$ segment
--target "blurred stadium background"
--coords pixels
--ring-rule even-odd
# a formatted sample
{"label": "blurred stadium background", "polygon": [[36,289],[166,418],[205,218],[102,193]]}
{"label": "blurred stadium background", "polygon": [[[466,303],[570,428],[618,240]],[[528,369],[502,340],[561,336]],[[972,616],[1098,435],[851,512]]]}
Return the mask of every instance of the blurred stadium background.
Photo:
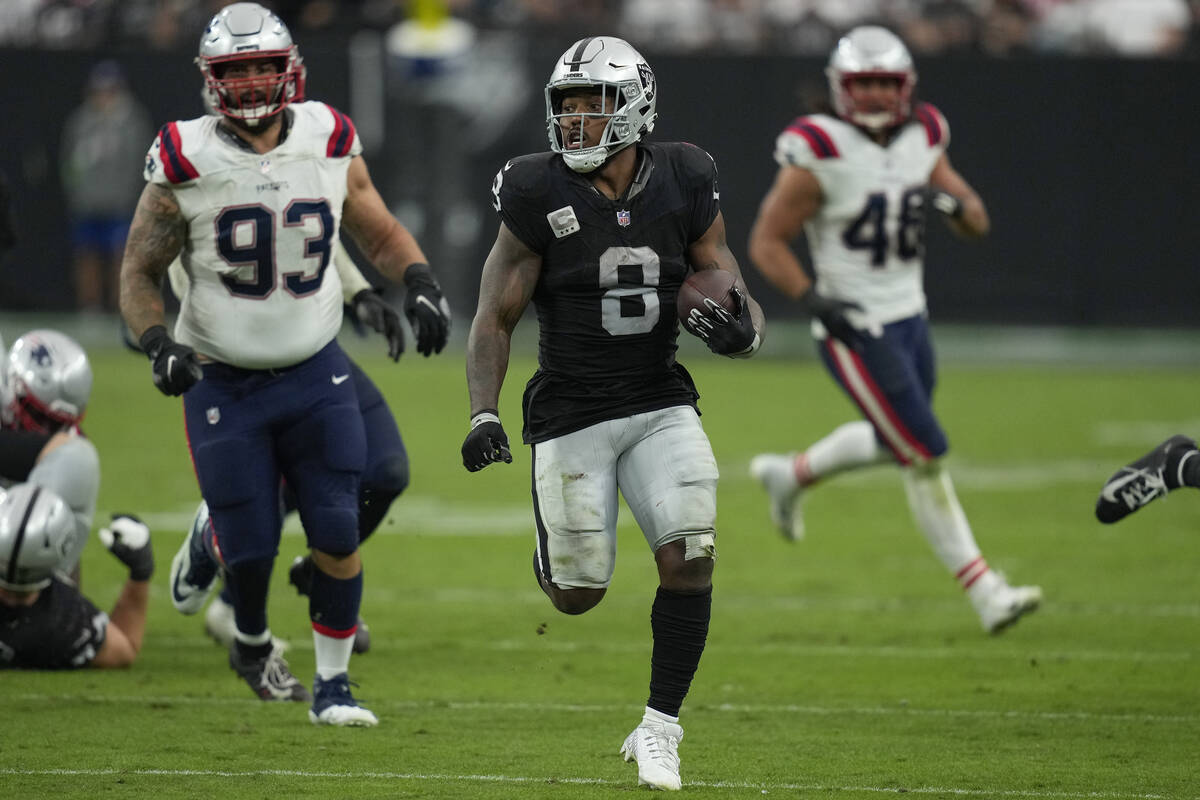
{"label": "blurred stadium background", "polygon": [[[722,199],[733,248],[747,273],[753,273],[744,251],[749,225],[776,168],[770,155],[775,135],[823,89],[822,65],[839,32],[862,21],[883,21],[912,43],[920,75],[918,93],[944,110],[952,128],[951,158],[989,203],[995,233],[980,247],[957,242],[939,225],[930,226],[927,282],[934,322],[1098,328],[1196,328],[1200,278],[1193,256],[1200,251],[1200,169],[1192,153],[1200,113],[1190,101],[1200,46],[1200,0],[587,0],[569,3],[540,0],[291,0],[271,3],[290,25],[309,68],[309,95],[349,112],[358,126],[375,181],[397,214],[422,241],[464,327],[474,308],[480,266],[497,230],[489,192],[491,178],[509,156],[546,149],[542,87],[552,60],[572,40],[602,31],[626,36],[648,56],[661,85],[657,138],[690,140],[712,152],[721,170]],[[191,62],[200,29],[223,2],[154,0],[6,0],[0,9],[0,105],[9,110],[0,165],[8,180],[19,237],[0,268],[0,311],[71,311],[95,303],[74,292],[63,127],[102,62],[116,65],[150,126],[133,151],[144,153],[158,124],[202,114],[199,73]],[[750,283],[774,320],[792,318],[793,311],[752,274]]]}

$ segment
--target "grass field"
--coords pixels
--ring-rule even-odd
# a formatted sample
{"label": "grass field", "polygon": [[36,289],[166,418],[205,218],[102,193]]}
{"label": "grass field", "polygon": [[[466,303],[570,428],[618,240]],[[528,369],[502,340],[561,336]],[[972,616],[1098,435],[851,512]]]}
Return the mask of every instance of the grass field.
{"label": "grass field", "polygon": [[[808,539],[789,545],[769,525],[763,495],[745,470],[755,452],[800,448],[852,415],[851,408],[813,361],[730,362],[694,352],[686,359],[701,389],[703,417],[720,464],[718,563],[709,646],[682,715],[684,792],[696,798],[801,797],[864,798],[902,792],[931,797],[1131,798],[1200,797],[1200,494],[1180,492],[1112,528],[1095,523],[1091,510],[1098,487],[1114,468],[1175,431],[1200,433],[1200,377],[1194,369],[1119,370],[946,366],[937,406],[952,439],[951,472],[985,555],[1015,581],[1042,584],[1046,605],[1002,636],[989,638],[910,520],[896,471],[882,468],[830,481],[807,498]],[[260,704],[227,668],[224,654],[203,635],[201,618],[182,617],[170,606],[165,577],[197,498],[177,403],[154,392],[144,360],[119,351],[93,350],[96,384],[86,426],[103,457],[99,520],[112,511],[136,510],[152,523],[158,563],[146,642],[136,667],[116,673],[0,673],[0,793],[1,797],[494,798],[621,798],[636,790],[636,770],[616,754],[647,698],[654,569],[644,542],[624,512],[616,577],[604,603],[581,618],[556,613],[532,581],[528,450],[519,447],[514,464],[469,476],[458,460],[467,411],[461,351],[428,362],[408,354],[397,367],[374,355],[379,345],[360,357],[393,404],[413,461],[413,484],[366,550],[365,616],[372,626],[373,650],[351,662],[358,695],[382,718],[376,730],[317,729],[303,707]],[[273,630],[293,643],[288,657],[297,675],[312,676],[305,602],[287,586],[285,568],[304,540],[289,526],[270,598]],[[84,556],[84,590],[104,609],[112,604],[123,576],[120,566],[93,540]],[[519,429],[520,390],[533,362],[514,359],[501,410],[514,437]]]}

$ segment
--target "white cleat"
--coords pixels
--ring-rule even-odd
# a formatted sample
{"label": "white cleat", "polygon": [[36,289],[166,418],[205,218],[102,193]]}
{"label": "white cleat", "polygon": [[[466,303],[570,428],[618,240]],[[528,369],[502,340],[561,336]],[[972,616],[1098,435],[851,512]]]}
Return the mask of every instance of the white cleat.
{"label": "white cleat", "polygon": [[188,533],[172,561],[169,577],[172,604],[177,610],[186,615],[193,615],[202,608],[218,578],[220,565],[210,554],[205,544],[205,537],[212,537],[208,505],[201,501]]}
{"label": "white cleat", "polygon": [[801,508],[802,489],[795,478],[795,453],[785,455],[777,454],[759,454],[750,461],[750,474],[761,483],[768,494],[771,519],[787,541],[797,541],[804,537],[805,531]]}
{"label": "white cleat", "polygon": [[[209,605],[205,613],[205,632],[220,645],[228,650],[233,648],[237,631],[233,607],[217,594]],[[281,653],[286,652],[289,646],[286,641],[273,636],[272,641],[273,647]]]}
{"label": "white cleat", "polygon": [[626,762],[636,761],[638,768],[638,786],[645,785],[657,790],[680,790],[682,786],[679,769],[678,745],[683,737],[683,729],[676,723],[643,720],[625,739],[620,752]]}
{"label": "white cleat", "polygon": [[971,598],[978,614],[983,628],[988,634],[998,634],[1014,623],[1021,617],[1034,611],[1040,606],[1043,596],[1041,588],[1037,586],[1010,586],[1002,581],[998,586],[985,594]]}
{"label": "white cleat", "polygon": [[313,724],[346,727],[373,727],[379,723],[374,713],[358,704],[350,691],[351,683],[344,672],[328,680],[323,680],[317,675],[314,680],[313,703],[308,716]]}

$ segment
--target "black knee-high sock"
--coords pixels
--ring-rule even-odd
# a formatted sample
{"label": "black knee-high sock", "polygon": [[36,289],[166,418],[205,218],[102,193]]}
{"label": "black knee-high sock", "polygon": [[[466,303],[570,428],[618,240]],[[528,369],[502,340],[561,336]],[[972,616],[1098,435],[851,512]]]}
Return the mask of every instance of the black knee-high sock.
{"label": "black knee-high sock", "polygon": [[704,649],[711,613],[711,587],[703,593],[683,594],[670,591],[660,587],[653,604],[651,619],[653,638],[649,707],[671,716],[678,716],[680,707],[689,689]]}
{"label": "black knee-high sock", "polygon": [[[227,569],[226,584],[232,595],[237,627],[240,632],[250,635],[261,634],[267,630],[266,601],[274,559],[259,559],[239,563]],[[269,650],[269,642],[265,647]]]}

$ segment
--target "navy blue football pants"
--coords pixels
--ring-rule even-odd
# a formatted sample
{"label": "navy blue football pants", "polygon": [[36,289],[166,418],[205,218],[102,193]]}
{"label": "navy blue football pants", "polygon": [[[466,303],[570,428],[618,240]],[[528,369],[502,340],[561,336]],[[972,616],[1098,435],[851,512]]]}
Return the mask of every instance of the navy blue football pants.
{"label": "navy blue football pants", "polygon": [[885,325],[880,338],[861,331],[859,349],[854,349],[831,337],[818,341],[818,351],[826,367],[874,428],[878,440],[903,465],[924,463],[945,453],[948,448],[947,438],[933,411],[932,398],[936,380],[936,365],[926,317],[919,315]]}
{"label": "navy blue football pants", "polygon": [[300,515],[310,547],[334,554],[352,553],[358,546],[358,489],[366,458],[366,442],[355,382],[350,380],[351,364],[335,340],[309,359],[287,368],[276,370],[246,370],[223,364],[204,364],[204,378],[184,395],[184,410],[190,450],[203,497],[208,502],[218,546],[227,566],[276,557],[282,524],[279,491],[281,478],[295,490]]}

